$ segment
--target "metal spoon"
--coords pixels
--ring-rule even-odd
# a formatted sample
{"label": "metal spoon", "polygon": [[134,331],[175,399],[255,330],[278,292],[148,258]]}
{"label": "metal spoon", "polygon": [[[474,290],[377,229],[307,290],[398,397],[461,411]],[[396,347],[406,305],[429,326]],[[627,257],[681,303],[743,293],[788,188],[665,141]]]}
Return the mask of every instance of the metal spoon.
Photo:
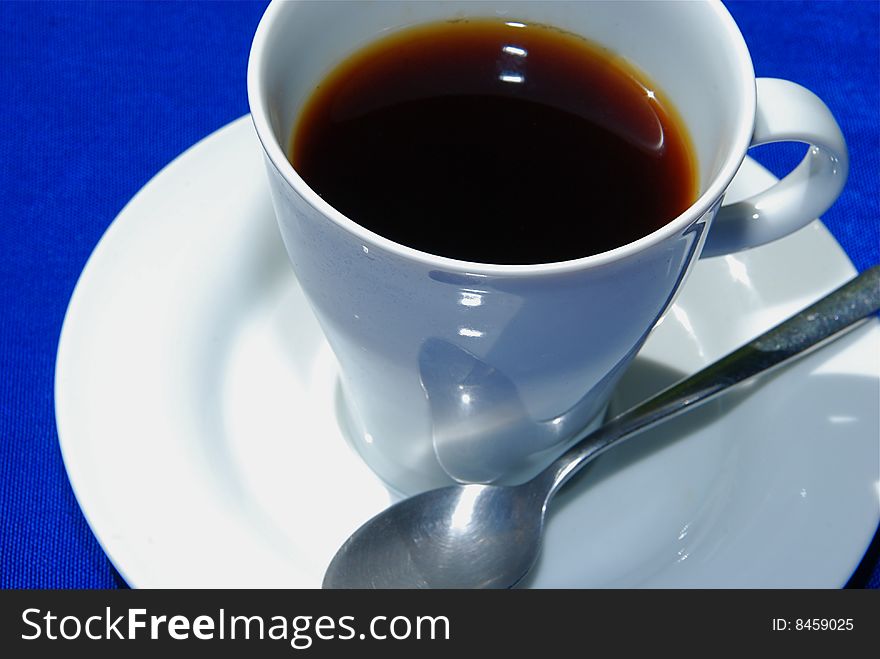
{"label": "metal spoon", "polygon": [[429,491],[397,503],[364,524],[341,547],[326,570],[323,588],[505,588],[514,586],[529,572],[538,557],[548,504],[560,487],[581,468],[611,447],[656,424],[710,400],[727,389],[820,346],[880,310],[880,266],[875,266],[809,307],[711,365],[617,417],[578,442],[533,479],[517,486],[457,485]]}

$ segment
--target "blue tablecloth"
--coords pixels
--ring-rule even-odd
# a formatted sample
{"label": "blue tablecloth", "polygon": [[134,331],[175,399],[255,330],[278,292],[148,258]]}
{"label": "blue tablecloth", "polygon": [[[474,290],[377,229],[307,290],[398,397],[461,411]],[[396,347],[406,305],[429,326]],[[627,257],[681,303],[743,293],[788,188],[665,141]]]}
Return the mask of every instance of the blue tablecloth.
{"label": "blue tablecloth", "polygon": [[[265,3],[239,2],[164,3],[156,2],[0,2],[0,371],[0,587],[98,588],[124,586],[92,535],[75,501],[62,464],[53,414],[54,361],[64,312],[79,274],[95,244],[124,204],[163,166],[191,144],[248,111],[244,80],[249,45]],[[852,173],[843,196],[823,219],[860,271],[880,261],[878,222],[880,67],[878,2],[865,2],[729,2],[729,7],[749,42],[757,75],[787,78],[805,84],[826,101],[839,120],[851,149]],[[787,170],[801,151],[767,146],[755,155],[779,175]],[[877,539],[850,585],[880,587]]]}

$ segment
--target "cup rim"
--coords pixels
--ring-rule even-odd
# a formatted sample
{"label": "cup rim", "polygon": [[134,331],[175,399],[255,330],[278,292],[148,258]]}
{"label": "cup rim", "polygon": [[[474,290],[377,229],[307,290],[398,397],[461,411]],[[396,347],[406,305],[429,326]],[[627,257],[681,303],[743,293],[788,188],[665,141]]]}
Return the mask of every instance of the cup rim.
{"label": "cup rim", "polygon": [[743,162],[751,142],[757,100],[754,69],[745,40],[727,8],[718,0],[705,0],[712,8],[728,38],[728,44],[734,52],[739,75],[745,83],[736,95],[741,99],[740,119],[730,152],[716,175],[704,191],[685,211],[656,230],[636,240],[606,251],[570,260],[533,264],[496,264],[462,260],[430,253],[394,241],[359,224],[332,206],[313,190],[293,167],[275,136],[269,121],[264,90],[261,85],[261,72],[268,53],[268,43],[280,15],[286,8],[300,4],[295,0],[271,0],[257,27],[249,55],[247,74],[247,91],[252,120],[258,137],[268,161],[289,186],[317,211],[348,233],[360,240],[365,247],[381,249],[408,261],[414,261],[426,267],[465,275],[514,277],[567,274],[604,266],[636,255],[683,231],[707,212],[724,194]]}

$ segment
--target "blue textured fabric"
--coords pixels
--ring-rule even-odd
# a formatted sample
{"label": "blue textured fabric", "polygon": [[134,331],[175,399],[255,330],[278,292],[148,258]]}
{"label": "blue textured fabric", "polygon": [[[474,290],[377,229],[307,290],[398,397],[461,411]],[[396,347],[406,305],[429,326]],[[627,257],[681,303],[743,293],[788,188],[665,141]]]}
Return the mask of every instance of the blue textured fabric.
{"label": "blue textured fabric", "polygon": [[[197,140],[246,112],[245,73],[249,43],[265,4],[245,2],[163,3],[0,2],[0,253],[0,583],[0,587],[101,588],[123,586],[86,525],[66,478],[57,442],[53,408],[54,357],[66,305],[83,265],[103,232],[128,199],[164,165]],[[880,155],[878,80],[878,2],[865,2],[731,2],[729,6],[751,47],[757,75],[790,78],[816,91],[837,115],[850,144],[852,176],[841,199],[823,219],[860,271],[880,261],[878,230],[878,159]],[[755,155],[778,174],[789,168],[796,156],[791,149],[766,147]],[[851,585],[880,587],[876,542]]]}

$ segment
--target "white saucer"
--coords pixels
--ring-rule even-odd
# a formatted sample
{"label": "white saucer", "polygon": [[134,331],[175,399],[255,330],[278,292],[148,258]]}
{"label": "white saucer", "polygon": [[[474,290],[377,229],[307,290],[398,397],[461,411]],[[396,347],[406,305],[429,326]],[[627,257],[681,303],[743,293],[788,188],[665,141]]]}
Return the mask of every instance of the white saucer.
{"label": "white saucer", "polygon": [[[331,554],[352,530],[391,501],[391,495],[351,449],[342,433],[335,363],[288,265],[266,189],[260,149],[247,116],[203,140],[159,173],[123,210],[97,246],[80,279],[67,312],[57,357],[56,416],[64,461],[79,502],[96,536],[125,580],[135,587],[318,587]],[[528,585],[535,587],[839,587],[859,562],[878,522],[879,329],[876,322],[751,388],[664,426],[603,457],[560,499],[552,514],[542,558]],[[672,311],[656,329],[619,389],[618,407],[708,363],[855,274],[850,262],[821,224],[817,222],[789,238],[743,254],[700,262]],[[770,184],[772,176],[749,159],[734,185],[731,200]]]}

